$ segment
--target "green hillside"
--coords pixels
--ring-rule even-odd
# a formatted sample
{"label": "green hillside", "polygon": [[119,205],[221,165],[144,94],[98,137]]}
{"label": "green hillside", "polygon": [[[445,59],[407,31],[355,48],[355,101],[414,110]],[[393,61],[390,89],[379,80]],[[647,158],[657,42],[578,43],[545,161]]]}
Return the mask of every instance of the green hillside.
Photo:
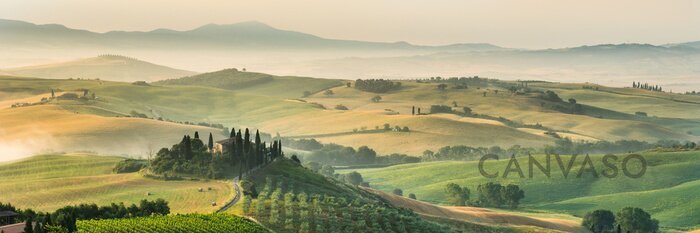
{"label": "green hillside", "polygon": [[[304,229],[319,232],[365,229],[369,228],[375,231],[395,231],[402,228],[410,232],[451,232],[455,230],[465,232],[559,232],[552,229],[578,229],[578,224],[568,225],[571,221],[567,220],[563,224],[550,220],[536,220],[516,213],[505,214],[488,221],[492,217],[461,215],[444,215],[437,216],[427,212],[417,211],[420,215],[402,208],[411,208],[389,198],[393,195],[356,187],[315,173],[287,159],[278,159],[269,165],[253,172],[248,179],[253,185],[244,184],[244,200],[229,212],[252,217],[265,226],[279,232],[296,232]],[[506,218],[520,219],[513,223],[502,220]],[[257,197],[250,196],[253,189],[257,191]],[[542,223],[547,221],[551,221],[550,225]]]}
{"label": "green hillside", "polygon": [[[528,157],[519,157],[518,161],[526,178],[519,178],[517,172],[508,173],[508,178],[502,178],[509,160],[503,158],[499,161],[486,161],[484,169],[489,173],[499,172],[499,177],[495,179],[487,179],[479,174],[478,161],[470,162],[435,162],[401,165],[382,168],[355,170],[362,174],[372,187],[387,191],[400,187],[406,193],[415,193],[419,199],[435,203],[445,203],[444,187],[451,182],[466,186],[473,190],[480,184],[492,181],[517,184],[525,190],[524,205],[528,208],[575,214],[580,216],[588,211],[599,208],[620,208],[626,206],[642,207],[660,220],[663,226],[688,227],[698,225],[697,219],[700,219],[700,212],[689,211],[696,199],[692,195],[697,189],[700,173],[695,172],[700,168],[700,152],[674,152],[664,153],[650,152],[642,154],[649,164],[644,176],[636,179],[624,176],[620,170],[620,176],[613,178],[593,178],[590,173],[584,173],[580,179],[576,177],[583,160],[582,156],[577,157],[568,179],[564,177],[554,157],[551,158],[551,178],[546,178],[535,166],[533,178],[528,178]],[[590,155],[599,175],[603,168],[602,155]],[[639,171],[639,163],[630,162],[630,172]],[[534,156],[542,164],[545,160],[545,155]],[[562,155],[562,162],[567,163],[570,157]],[[624,155],[619,155],[618,168]],[[677,213],[684,213],[684,217],[678,218]]]}
{"label": "green hillside", "polygon": [[[64,206],[85,203],[95,203],[99,205],[122,202],[127,203],[136,203],[143,199],[153,200],[162,198],[169,202],[172,213],[207,213],[215,211],[220,207],[211,206],[211,202],[224,203],[229,200],[233,194],[230,185],[224,182],[216,181],[163,181],[146,178],[137,173],[114,174],[111,169],[120,161],[124,159],[120,157],[79,154],[68,154],[66,155],[43,155],[31,157],[23,160],[0,164],[0,176],[4,178],[0,186],[1,193],[0,202],[12,204],[20,208],[30,208],[37,211],[53,211]],[[212,191],[198,192],[198,188],[212,187]]]}
{"label": "green hillside", "polygon": [[[699,141],[700,120],[695,117],[699,113],[693,102],[700,102],[700,98],[693,96],[603,87],[596,89],[585,88],[585,84],[531,83],[528,92],[512,92],[510,88],[520,86],[517,82],[477,79],[463,83],[401,81],[401,88],[384,93],[372,93],[343,85],[336,87],[342,81],[294,77],[283,77],[239,71],[230,69],[186,78],[143,85],[93,80],[59,80],[1,77],[0,82],[3,87],[0,106],[8,106],[18,101],[38,101],[49,94],[51,89],[82,94],[85,88],[97,99],[70,101],[49,101],[46,105],[56,105],[69,112],[109,117],[130,115],[134,112],[165,121],[218,123],[228,126],[257,128],[267,132],[293,138],[314,138],[324,143],[335,143],[356,147],[367,145],[381,154],[402,153],[419,156],[426,150],[435,151],[443,146],[465,145],[477,147],[501,146],[505,148],[517,145],[528,147],[542,147],[555,141],[557,136],[590,141],[642,140],[654,142],[663,139]],[[428,113],[432,105],[450,106],[455,113],[412,115],[412,107],[421,108],[423,113]],[[384,124],[410,128],[409,132],[380,131]],[[544,91],[557,92],[563,100],[559,102],[543,99]],[[567,98],[578,98],[579,112],[573,114]],[[304,98],[298,98],[306,91],[317,91],[329,87],[333,94],[322,91]],[[460,115],[464,107],[470,108],[475,115]],[[634,114],[641,109],[647,109],[648,117],[642,117]],[[445,90],[438,90],[438,84],[446,84]],[[348,110],[335,110],[338,105],[345,106]],[[381,101],[371,101],[374,96],[381,96]],[[5,109],[0,112],[21,111],[14,109]],[[245,83],[240,89],[235,85]],[[225,88],[228,82],[233,87]]]}

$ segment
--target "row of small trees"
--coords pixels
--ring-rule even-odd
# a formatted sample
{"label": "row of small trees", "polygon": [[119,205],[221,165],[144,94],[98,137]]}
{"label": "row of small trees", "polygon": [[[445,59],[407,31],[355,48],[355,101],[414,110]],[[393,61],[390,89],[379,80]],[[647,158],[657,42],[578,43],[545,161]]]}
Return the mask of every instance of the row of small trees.
{"label": "row of small trees", "polygon": [[651,91],[655,91],[662,92],[663,90],[661,86],[657,85],[651,85],[647,83],[635,82],[633,80],[633,84],[632,87],[634,88],[643,89]]}
{"label": "row of small trees", "polygon": [[109,205],[99,206],[95,204],[83,204],[72,206],[66,206],[57,210],[53,213],[35,212],[30,209],[20,211],[8,204],[4,205],[0,202],[0,210],[9,210],[21,212],[21,220],[25,221],[24,233],[64,232],[73,232],[77,231],[76,220],[109,219],[140,217],[158,215],[166,215],[170,213],[168,202],[162,199],[158,199],[154,201],[140,200],[139,205],[133,204],[127,206],[123,203],[112,203]]}
{"label": "row of small trees", "polygon": [[510,184],[504,186],[498,183],[489,182],[484,184],[480,184],[477,189],[478,198],[475,200],[470,200],[471,190],[465,186],[460,186],[454,183],[449,183],[445,188],[445,193],[450,204],[460,206],[472,205],[473,206],[489,207],[500,208],[505,206],[512,209],[517,208],[520,202],[525,196],[524,191],[518,185]]}
{"label": "row of small trees", "polygon": [[281,232],[447,232],[449,229],[439,225],[424,221],[414,213],[410,211],[397,209],[386,205],[359,198],[350,199],[322,194],[314,194],[310,195],[305,192],[295,193],[292,187],[288,187],[282,182],[276,183],[268,177],[265,187],[255,199],[249,197],[243,201],[244,214],[252,216],[274,230]]}

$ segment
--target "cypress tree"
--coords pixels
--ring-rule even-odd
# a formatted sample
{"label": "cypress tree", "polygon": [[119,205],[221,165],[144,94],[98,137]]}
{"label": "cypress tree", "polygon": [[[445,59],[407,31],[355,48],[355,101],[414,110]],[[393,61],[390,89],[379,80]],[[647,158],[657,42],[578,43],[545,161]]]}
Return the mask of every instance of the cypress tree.
{"label": "cypress tree", "polygon": [[180,144],[179,145],[180,152],[178,156],[181,158],[186,158],[186,145],[188,140],[187,139],[187,135],[184,135],[182,140]]}
{"label": "cypress tree", "polygon": [[239,166],[239,181],[242,177],[245,159],[243,155],[243,142],[241,130],[239,129],[236,135],[236,141],[235,139],[236,145],[236,157],[238,158]]}
{"label": "cypress tree", "polygon": [[248,128],[245,129],[245,130],[243,142],[244,145],[243,154],[245,158],[244,160],[246,164],[246,168],[247,170],[251,169],[251,162],[252,164],[251,155],[251,146],[250,133]]}
{"label": "cypress tree", "polygon": [[230,138],[235,138],[236,132],[234,127],[232,127],[231,130],[230,134]]}
{"label": "cypress tree", "polygon": [[210,131],[208,143],[208,147],[211,152],[213,152],[214,143],[213,140],[213,136],[211,132]]}
{"label": "cypress tree", "polygon": [[262,162],[263,157],[262,152],[262,145],[260,137],[259,130],[256,130],[255,141],[255,164],[256,162],[255,166],[260,165]]}
{"label": "cypress tree", "polygon": [[33,226],[33,216],[32,218],[31,216],[27,218],[26,223],[24,229],[24,233],[34,233]]}
{"label": "cypress tree", "polygon": [[194,136],[195,139],[199,139],[200,138],[198,132],[199,131],[195,131]]}
{"label": "cypress tree", "polygon": [[185,139],[185,157],[187,160],[191,160],[193,156],[192,150],[191,139],[189,136],[186,136]]}
{"label": "cypress tree", "polygon": [[281,142],[277,143],[277,149],[280,157],[282,157],[285,155],[282,152],[282,140],[278,140]]}

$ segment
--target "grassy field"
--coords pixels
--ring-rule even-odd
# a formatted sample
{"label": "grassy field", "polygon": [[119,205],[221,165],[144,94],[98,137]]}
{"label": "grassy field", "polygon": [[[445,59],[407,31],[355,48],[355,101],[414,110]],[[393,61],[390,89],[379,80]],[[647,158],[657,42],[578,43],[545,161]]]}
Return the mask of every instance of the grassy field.
{"label": "grassy field", "polygon": [[[47,105],[59,107],[67,112],[106,117],[104,125],[121,124],[114,116],[129,115],[133,110],[151,117],[177,121],[221,123],[228,126],[257,128],[269,133],[298,138],[314,138],[325,143],[336,143],[356,147],[368,145],[381,154],[400,153],[419,155],[426,149],[435,150],[444,146],[456,145],[509,147],[515,144],[533,147],[539,147],[553,142],[555,138],[544,134],[545,130],[510,126],[497,121],[451,114],[440,114],[415,116],[410,114],[412,106],[420,107],[425,114],[433,104],[457,105],[456,110],[469,107],[479,114],[505,118],[523,124],[539,124],[559,132],[562,136],[589,141],[633,139],[655,141],[660,139],[699,140],[700,122],[697,118],[700,108],[694,108],[693,101],[700,102],[700,98],[675,94],[648,92],[623,88],[583,89],[580,84],[564,84],[544,83],[532,84],[531,88],[555,90],[564,98],[578,98],[585,110],[585,114],[568,114],[541,107],[542,100],[532,95],[512,95],[502,87],[509,83],[494,84],[466,89],[437,90],[434,83],[402,82],[403,89],[382,94],[370,93],[342,86],[332,88],[334,95],[324,95],[322,91],[305,98],[298,99],[305,90],[316,91],[337,85],[341,81],[294,77],[283,77],[249,72],[221,71],[222,75],[201,84],[187,79],[176,85],[166,82],[143,86],[126,83],[91,80],[59,80],[1,77],[0,107],[22,100],[35,100],[49,93],[49,88],[57,88],[67,92],[85,88],[96,94],[97,100],[72,101],[53,101]],[[210,83],[237,79],[268,80],[240,86],[234,80],[232,89],[220,88]],[[410,127],[411,132],[370,131],[385,124]],[[2,109],[0,113],[19,118],[34,112],[17,109]],[[638,117],[633,113],[641,109],[648,109],[649,117]],[[350,109],[343,111],[333,109],[339,103]],[[95,141],[106,140],[103,135],[90,135]],[[376,102],[369,100],[376,95],[382,96],[382,101]],[[75,127],[79,130],[91,132],[89,128]],[[168,137],[159,133],[157,138]]]}
{"label": "grassy field", "polygon": [[[67,155],[41,155],[14,162],[0,164],[0,177],[4,178],[0,185],[0,202],[10,203],[20,208],[29,208],[39,211],[51,211],[69,205],[84,203],[95,203],[99,205],[106,205],[114,202],[135,203],[143,199],[154,200],[158,198],[162,198],[169,202],[172,213],[211,213],[220,207],[211,205],[212,201],[220,205],[231,199],[233,192],[231,186],[221,181],[164,181],[145,178],[137,173],[113,174],[112,169],[117,162],[122,161],[122,157],[88,155],[84,154],[69,154]],[[210,191],[198,192],[199,187],[206,189],[212,187]],[[152,195],[146,195],[149,191]]]}
{"label": "grassy field", "polygon": [[[581,178],[576,178],[584,157],[578,157],[568,178],[564,178],[555,158],[551,158],[552,173],[551,178],[547,178],[535,168],[534,178],[528,178],[528,163],[527,156],[518,160],[526,178],[519,178],[517,173],[509,173],[508,178],[502,178],[508,159],[486,162],[485,169],[488,173],[499,172],[499,178],[488,179],[479,175],[478,162],[434,162],[402,165],[380,168],[358,170],[372,187],[387,191],[400,188],[406,193],[415,193],[418,199],[435,203],[445,203],[444,188],[446,184],[452,182],[469,187],[474,193],[478,185],[490,181],[494,181],[506,184],[511,183],[517,184],[525,190],[526,196],[523,203],[526,208],[573,214],[580,216],[588,211],[600,208],[609,208],[615,210],[628,206],[642,207],[661,221],[662,226],[677,227],[691,227],[699,225],[700,213],[695,210],[698,205],[695,195],[699,187],[700,173],[696,172],[700,167],[700,152],[648,153],[643,154],[648,163],[646,174],[642,177],[637,179],[626,177],[620,172],[621,176],[614,178],[593,178],[590,173],[584,173]],[[590,155],[598,174],[602,171],[601,155]],[[630,162],[630,170],[636,173],[639,164]],[[545,160],[544,156],[534,156],[541,163]],[[561,157],[566,164],[569,160],[569,156]],[[618,161],[619,167],[622,156]]]}

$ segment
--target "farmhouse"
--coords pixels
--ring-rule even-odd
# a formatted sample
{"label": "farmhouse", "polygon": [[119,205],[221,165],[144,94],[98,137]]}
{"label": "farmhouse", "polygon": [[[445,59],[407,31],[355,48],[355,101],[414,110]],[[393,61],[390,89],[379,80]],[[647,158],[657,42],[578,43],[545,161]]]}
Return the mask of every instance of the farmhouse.
{"label": "farmhouse", "polygon": [[12,211],[6,210],[4,211],[0,211],[0,226],[8,224],[14,223],[17,216],[19,216],[19,214]]}
{"label": "farmhouse", "polygon": [[223,153],[223,151],[228,150],[228,149],[234,142],[235,138],[226,138],[228,139],[221,140],[216,142],[213,148],[213,153]]}

